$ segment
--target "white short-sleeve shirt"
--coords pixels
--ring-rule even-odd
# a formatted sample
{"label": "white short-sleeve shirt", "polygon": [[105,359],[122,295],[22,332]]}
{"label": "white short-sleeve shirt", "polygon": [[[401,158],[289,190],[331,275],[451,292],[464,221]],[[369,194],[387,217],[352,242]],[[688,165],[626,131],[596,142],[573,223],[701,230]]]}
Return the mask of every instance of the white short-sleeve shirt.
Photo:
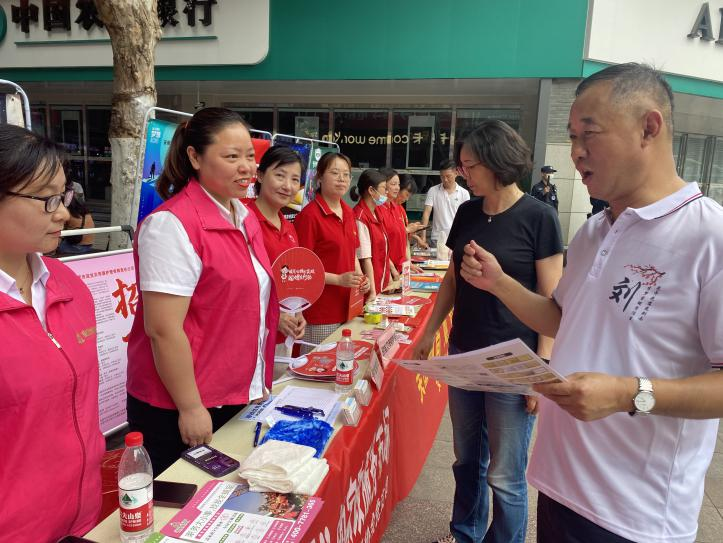
{"label": "white short-sleeve shirt", "polygon": [[373,257],[372,256],[371,238],[368,227],[361,221],[357,219],[356,223],[359,241],[359,246],[356,250],[356,257],[361,260]]}
{"label": "white short-sleeve shirt", "polygon": [[[138,238],[139,271],[140,287],[141,291],[153,291],[188,297],[192,296],[202,271],[202,261],[196,253],[180,220],[169,211],[160,211],[150,215],[145,219]],[[264,326],[270,297],[271,279],[254,254],[253,249],[249,244],[249,251],[259,286],[260,313],[258,353],[256,366],[249,390],[249,400],[254,400],[262,397],[264,389],[264,346],[268,332]],[[239,200],[232,200],[236,221],[235,225],[230,211],[221,205],[204,188],[204,193],[215,203],[223,217],[240,230],[248,242],[248,238],[243,222],[249,212]]]}
{"label": "white short-sleeve shirt", "polygon": [[446,191],[441,183],[430,188],[425,199],[425,206],[431,206],[433,210],[432,220],[431,239],[436,240],[441,239],[445,244],[457,210],[460,205],[470,199],[469,191],[456,184],[455,191],[451,194]]}
{"label": "white short-sleeve shirt", "polygon": [[[659,378],[679,378],[707,373],[723,362],[723,207],[702,195],[694,183],[647,207],[626,210],[612,223],[608,212],[595,215],[584,224],[568,248],[568,264],[553,296],[562,309],[562,318],[552,354],[551,366],[565,375],[575,372],[601,372],[614,375]],[[633,417],[621,412],[596,421],[581,423],[550,401],[541,399],[538,436],[530,463],[527,480],[539,491],[615,534],[634,541],[687,543],[695,540],[698,516],[703,497],[704,478],[715,448],[718,420],[695,420],[654,415]]]}
{"label": "white short-sleeve shirt", "polygon": [[[50,273],[42,259],[40,253],[31,253],[29,256],[29,263],[33,277],[31,287],[32,306],[36,313],[43,329],[47,331],[46,320],[46,286]],[[15,279],[0,269],[0,291],[8,295],[19,302],[26,303],[16,284]]]}

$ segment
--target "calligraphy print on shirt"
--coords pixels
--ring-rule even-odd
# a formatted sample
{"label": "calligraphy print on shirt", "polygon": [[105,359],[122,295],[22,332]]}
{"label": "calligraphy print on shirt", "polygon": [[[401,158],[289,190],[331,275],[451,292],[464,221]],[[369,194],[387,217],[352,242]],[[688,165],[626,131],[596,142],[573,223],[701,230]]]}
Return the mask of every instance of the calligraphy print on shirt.
{"label": "calligraphy print on shirt", "polygon": [[620,310],[628,316],[629,320],[635,319],[642,321],[651,309],[656,297],[661,289],[660,284],[666,273],[660,271],[653,265],[644,265],[628,264],[624,266],[626,271],[625,275],[613,285],[608,299],[617,304]]}

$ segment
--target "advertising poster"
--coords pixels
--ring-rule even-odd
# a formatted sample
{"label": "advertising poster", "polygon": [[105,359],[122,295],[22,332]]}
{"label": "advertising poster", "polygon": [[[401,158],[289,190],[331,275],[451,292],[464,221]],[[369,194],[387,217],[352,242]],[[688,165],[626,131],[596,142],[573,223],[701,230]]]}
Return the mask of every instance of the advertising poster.
{"label": "advertising poster", "polygon": [[164,201],[156,191],[156,181],[160,175],[172,139],[178,123],[176,123],[155,119],[150,119],[147,126],[141,178],[141,185],[139,202],[138,223]]}
{"label": "advertising poster", "polygon": [[124,253],[65,262],[84,282],[92,294],[95,306],[99,367],[100,376],[99,397],[100,425],[103,433],[106,435],[126,422],[126,391],[127,337],[130,331],[136,311],[138,296],[133,255],[131,250]]}

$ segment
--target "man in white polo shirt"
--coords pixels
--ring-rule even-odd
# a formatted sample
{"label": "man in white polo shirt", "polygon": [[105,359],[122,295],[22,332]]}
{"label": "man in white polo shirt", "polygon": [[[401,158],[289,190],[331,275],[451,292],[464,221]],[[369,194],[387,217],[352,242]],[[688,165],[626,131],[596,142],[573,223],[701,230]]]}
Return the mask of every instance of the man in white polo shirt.
{"label": "man in white polo shirt", "polygon": [[705,474],[715,448],[718,420],[723,414],[723,373],[711,369],[723,365],[723,207],[702,195],[696,183],[686,183],[677,176],[672,150],[673,91],[658,72],[642,64],[612,66],[584,80],[578,87],[568,123],[572,159],[592,197],[609,201],[609,208],[586,221],[569,246],[566,270],[551,300],[532,293],[505,275],[492,255],[475,245],[467,246],[461,274],[465,280],[498,296],[523,322],[543,335],[556,336],[551,365],[567,377],[567,382],[534,386],[542,394],[538,435],[528,472],[528,481],[540,491],[538,506],[538,542],[694,542],[703,495]]}
{"label": "man in white polo shirt", "polygon": [[[427,193],[422,219],[422,223],[425,228],[429,225],[430,214],[432,218],[431,242],[434,247],[439,239],[442,245],[446,244],[450,229],[459,206],[470,199],[469,192],[456,183],[457,171],[455,162],[451,160],[445,160],[440,165],[440,173],[441,183],[431,187]],[[422,230],[422,239],[426,242],[426,231]]]}

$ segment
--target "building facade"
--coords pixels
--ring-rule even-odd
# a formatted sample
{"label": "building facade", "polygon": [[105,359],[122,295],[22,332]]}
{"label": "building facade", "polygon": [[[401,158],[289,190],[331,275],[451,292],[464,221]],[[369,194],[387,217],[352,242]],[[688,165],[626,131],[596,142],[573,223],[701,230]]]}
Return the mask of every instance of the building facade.
{"label": "building facade", "polygon": [[[389,166],[414,175],[423,192],[438,181],[438,163],[452,155],[454,143],[483,119],[501,119],[517,129],[534,151],[534,176],[521,181],[525,189],[536,181],[542,164],[556,167],[562,232],[567,242],[590,212],[589,197],[572,165],[566,124],[576,85],[583,77],[610,64],[634,60],[652,63],[667,73],[676,94],[674,150],[680,175],[720,202],[723,191],[723,0],[700,2],[696,0],[569,0],[484,2],[461,0],[444,4],[430,0],[368,1],[217,0],[213,2],[158,1],[178,24],[165,21],[164,37],[157,50],[158,106],[192,113],[200,105],[222,105],[238,110],[257,129],[335,141],[352,160],[356,174],[367,167]],[[110,198],[110,147],[107,138],[112,93],[110,47],[104,29],[90,25],[74,1],[69,3],[68,25],[46,28],[45,9],[64,2],[0,0],[0,77],[21,84],[31,99],[34,129],[66,144],[72,155],[73,177],[84,185],[91,201]],[[36,21],[17,10],[35,3],[38,7]],[[408,204],[412,212],[421,210],[423,195]],[[195,25],[190,24],[189,4],[193,5]]]}

